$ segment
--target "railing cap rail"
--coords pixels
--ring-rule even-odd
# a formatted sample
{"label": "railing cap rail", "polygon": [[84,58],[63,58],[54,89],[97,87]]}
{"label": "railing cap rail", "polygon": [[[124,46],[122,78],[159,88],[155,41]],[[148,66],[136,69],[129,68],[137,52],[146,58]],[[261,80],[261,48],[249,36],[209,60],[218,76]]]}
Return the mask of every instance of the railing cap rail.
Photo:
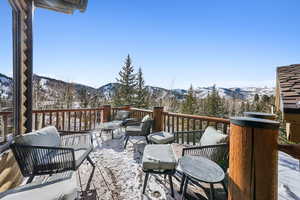
{"label": "railing cap rail", "polygon": [[133,107],[131,108],[130,109],[130,110],[135,111],[147,112],[151,113],[154,111],[152,110],[146,109],[142,109]]}
{"label": "railing cap rail", "polygon": [[214,117],[205,116],[195,115],[185,114],[169,112],[165,112],[163,113],[168,115],[182,117],[193,119],[197,119],[207,121],[223,123],[230,124],[230,120],[229,119]]}

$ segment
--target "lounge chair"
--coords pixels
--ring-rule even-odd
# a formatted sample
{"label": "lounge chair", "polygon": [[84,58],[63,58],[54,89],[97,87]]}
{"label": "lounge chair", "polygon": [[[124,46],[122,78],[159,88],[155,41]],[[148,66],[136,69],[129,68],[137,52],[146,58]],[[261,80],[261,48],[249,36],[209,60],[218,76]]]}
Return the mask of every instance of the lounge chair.
{"label": "lounge chair", "polygon": [[64,146],[60,136],[57,130],[54,126],[50,126],[45,128],[29,133],[22,135],[16,137],[13,142],[10,146],[22,173],[24,177],[29,177],[27,183],[31,182],[35,176],[40,175],[50,175],[67,171],[72,170],[77,170],[84,160],[88,160],[90,164],[94,167],[95,166],[91,159],[89,155],[92,150],[92,136],[89,136],[90,140],[86,140],[78,145]]}
{"label": "lounge chair", "polygon": [[145,137],[145,138],[148,144],[149,143],[148,139],[148,135],[151,133],[151,129],[153,124],[153,120],[148,116],[145,116],[139,125],[129,126],[128,125],[125,129],[125,135],[124,142],[125,140],[124,149],[126,149],[127,144],[130,137],[136,136],[140,136]]}

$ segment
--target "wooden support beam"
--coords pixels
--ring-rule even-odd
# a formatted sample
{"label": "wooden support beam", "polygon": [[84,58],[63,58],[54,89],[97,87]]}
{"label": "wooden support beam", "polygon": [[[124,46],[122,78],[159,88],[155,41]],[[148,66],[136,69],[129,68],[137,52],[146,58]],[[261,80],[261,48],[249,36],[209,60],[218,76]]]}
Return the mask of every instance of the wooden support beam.
{"label": "wooden support beam", "polygon": [[11,4],[13,8],[13,69],[14,82],[14,119],[15,135],[22,134],[32,131],[32,56],[32,10],[33,4],[32,0],[26,0],[18,1],[10,0]]}
{"label": "wooden support beam", "polygon": [[278,159],[277,146],[277,140],[279,129],[279,123],[275,121],[253,118],[242,117],[238,118],[232,118],[230,126],[230,140],[229,173],[229,183],[228,187],[229,191],[229,200],[238,200],[236,199],[251,200],[259,199],[262,200],[277,200],[278,174],[277,163]]}

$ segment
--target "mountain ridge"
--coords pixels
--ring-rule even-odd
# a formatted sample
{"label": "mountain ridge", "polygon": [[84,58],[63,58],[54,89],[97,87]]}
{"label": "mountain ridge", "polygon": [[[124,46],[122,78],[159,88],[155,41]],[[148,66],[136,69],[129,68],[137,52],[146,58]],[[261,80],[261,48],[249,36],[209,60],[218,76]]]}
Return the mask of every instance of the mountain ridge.
{"label": "mountain ridge", "polygon": [[[42,76],[34,74],[33,79],[34,83],[39,82],[43,84],[43,88],[50,90],[58,90],[57,86],[58,87],[73,85],[78,94],[82,89],[86,89],[89,93],[94,95],[98,95],[103,98],[107,99],[111,99],[120,84],[115,82],[111,82],[101,86],[97,88],[83,84],[79,83],[72,83],[50,77]],[[218,91],[220,96],[226,98],[234,98],[244,100],[249,100],[253,99],[255,94],[262,95],[267,95],[269,96],[274,95],[274,88],[264,87],[234,87],[230,88],[220,87],[216,87]],[[162,87],[158,87],[147,85],[146,88],[151,95],[156,98],[164,98],[168,96],[172,96],[181,101],[187,94],[188,90],[179,88],[175,89],[167,89]],[[10,99],[12,95],[12,78],[1,73],[0,74],[0,95]],[[195,95],[199,98],[204,98],[212,91],[212,87],[199,87],[195,88]]]}

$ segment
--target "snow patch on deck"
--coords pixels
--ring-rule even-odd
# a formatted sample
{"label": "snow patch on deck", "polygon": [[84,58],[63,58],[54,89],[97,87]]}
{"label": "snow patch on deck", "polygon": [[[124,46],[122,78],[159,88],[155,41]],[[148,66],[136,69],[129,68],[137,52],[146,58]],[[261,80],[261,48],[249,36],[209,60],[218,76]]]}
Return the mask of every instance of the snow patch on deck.
{"label": "snow patch on deck", "polygon": [[[145,195],[142,195],[142,191],[144,176],[141,165],[142,153],[145,146],[144,141],[137,142],[141,138],[135,138],[131,141],[134,143],[128,143],[127,147],[124,151],[123,144],[123,139],[111,139],[111,134],[103,134],[101,139],[98,132],[96,133],[97,137],[94,141],[95,150],[91,153],[91,157],[97,166],[93,178],[92,184],[97,193],[98,199],[139,200],[137,199],[148,200],[159,200],[174,199],[170,196],[169,183],[162,176],[156,175],[150,175]],[[300,200],[300,171],[299,160],[294,159],[286,154],[279,151],[278,170],[278,200]],[[91,166],[86,163],[80,168],[81,182],[86,182],[91,172]],[[179,194],[175,192],[175,199],[180,199]],[[119,135],[115,135],[115,137],[121,137],[124,133],[119,133]]]}

